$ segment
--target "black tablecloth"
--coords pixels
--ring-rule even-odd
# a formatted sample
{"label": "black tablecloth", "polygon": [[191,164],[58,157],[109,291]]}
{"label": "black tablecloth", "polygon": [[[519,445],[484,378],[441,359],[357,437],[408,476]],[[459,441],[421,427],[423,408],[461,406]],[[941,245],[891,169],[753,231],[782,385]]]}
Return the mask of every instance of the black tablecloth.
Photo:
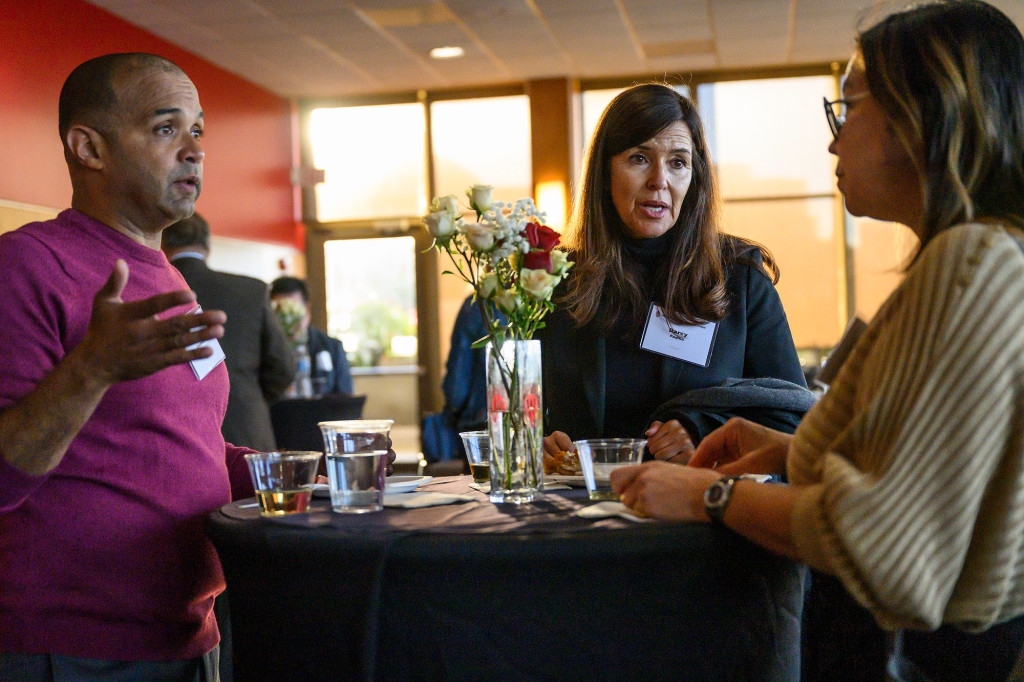
{"label": "black tablecloth", "polygon": [[549,492],[530,505],[495,505],[468,488],[469,476],[437,479],[421,490],[475,494],[480,501],[412,510],[391,509],[362,516],[334,514],[325,500],[316,502],[311,514],[263,520],[249,501],[228,505],[210,515],[207,529],[222,558],[230,599],[237,680],[442,680],[662,679],[685,680],[796,680],[799,676],[799,639],[804,571],[800,566],[760,549],[727,530],[705,524],[637,523],[617,518],[587,520],[574,514],[589,503],[584,490]]}

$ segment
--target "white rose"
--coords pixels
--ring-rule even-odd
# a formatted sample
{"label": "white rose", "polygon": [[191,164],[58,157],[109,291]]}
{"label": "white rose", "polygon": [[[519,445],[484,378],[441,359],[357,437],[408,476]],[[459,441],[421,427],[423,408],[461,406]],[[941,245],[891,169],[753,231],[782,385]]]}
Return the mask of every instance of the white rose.
{"label": "white rose", "polygon": [[443,240],[451,236],[455,229],[455,223],[452,214],[445,211],[433,211],[423,218],[423,222],[427,227],[434,239]]}
{"label": "white rose", "polygon": [[551,267],[551,274],[557,276],[561,276],[569,269],[570,263],[566,252],[554,248],[550,253]]}
{"label": "white rose", "polygon": [[467,195],[470,200],[470,206],[479,213],[483,213],[489,209],[492,203],[493,186],[476,184],[467,190]]}
{"label": "white rose", "polygon": [[519,299],[513,291],[503,289],[493,297],[493,301],[498,308],[502,313],[509,314],[513,312],[519,307],[520,303]]}
{"label": "white rose", "polygon": [[548,300],[550,297],[556,284],[560,281],[560,277],[548,274],[545,270],[539,269],[524,269],[520,271],[519,282],[520,288],[533,298],[540,301]]}
{"label": "white rose", "polygon": [[473,249],[480,252],[487,252],[492,249],[495,243],[494,229],[489,225],[482,223],[466,224],[462,229],[468,242]]}
{"label": "white rose", "polygon": [[477,292],[479,296],[485,300],[491,300],[500,288],[500,284],[497,275],[491,273],[484,276],[478,283]]}
{"label": "white rose", "polygon": [[457,200],[454,195],[445,195],[447,196],[435,197],[433,200],[430,208],[432,212],[445,212],[454,217],[458,216],[459,210]]}

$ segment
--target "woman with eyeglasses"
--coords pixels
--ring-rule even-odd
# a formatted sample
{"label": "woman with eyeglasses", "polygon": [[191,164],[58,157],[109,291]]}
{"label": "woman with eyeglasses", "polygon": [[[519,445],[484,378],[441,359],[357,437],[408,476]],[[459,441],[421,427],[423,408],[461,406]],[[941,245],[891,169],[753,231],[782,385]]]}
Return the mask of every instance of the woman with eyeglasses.
{"label": "woman with eyeglasses", "polygon": [[[656,459],[686,463],[702,437],[738,414],[792,432],[813,401],[805,383],[783,307],[773,284],[779,273],[766,249],[719,232],[715,180],[703,124],[692,101],[667,85],[652,83],[627,88],[603,112],[588,151],[580,189],[565,242],[576,265],[555,295],[557,307],[537,336],[542,340],[545,391],[549,397],[544,425],[551,431],[544,441],[545,452],[554,459],[561,452],[574,450],[573,440],[607,437],[647,438],[647,451]],[[722,387],[726,381],[744,379],[775,379],[751,387],[748,382]]]}
{"label": "woman with eyeglasses", "polygon": [[[816,571],[805,621],[805,679],[1006,680],[1024,641],[1024,231],[1024,38],[1007,16],[981,1],[931,3],[891,15],[860,35],[842,87],[842,101],[825,105],[835,137],[828,150],[837,157],[837,183],[850,214],[906,224],[921,242],[902,282],[875,316],[825,394],[791,437],[737,418],[704,439],[687,467],[655,462],[613,472],[612,483],[625,505],[657,518],[719,523],[773,551],[806,562]],[[760,484],[739,474],[788,472],[789,485]]]}

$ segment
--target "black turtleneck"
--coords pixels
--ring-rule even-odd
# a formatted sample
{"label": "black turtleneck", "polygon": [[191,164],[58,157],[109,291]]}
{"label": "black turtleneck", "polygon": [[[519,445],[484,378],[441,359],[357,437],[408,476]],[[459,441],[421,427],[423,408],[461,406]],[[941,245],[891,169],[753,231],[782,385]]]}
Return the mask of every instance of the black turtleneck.
{"label": "black turtleneck", "polygon": [[[643,319],[638,324],[629,315],[623,315],[606,335],[606,377],[604,422],[603,435],[607,437],[641,437],[649,425],[648,418],[660,404],[659,398],[662,370],[662,356],[640,349],[639,344],[651,300],[637,302],[643,311]],[[662,274],[660,270],[671,246],[671,235],[667,233],[654,238],[630,240],[625,243],[626,258],[632,261],[631,266],[640,268],[652,291],[657,290],[656,281]]]}

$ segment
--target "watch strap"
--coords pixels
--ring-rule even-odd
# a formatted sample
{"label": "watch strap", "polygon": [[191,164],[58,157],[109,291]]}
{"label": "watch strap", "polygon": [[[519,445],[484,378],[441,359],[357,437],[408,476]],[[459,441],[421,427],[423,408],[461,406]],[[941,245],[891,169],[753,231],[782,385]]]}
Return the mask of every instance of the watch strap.
{"label": "watch strap", "polygon": [[704,492],[704,501],[705,511],[710,519],[714,522],[719,523],[723,522],[724,515],[731,499],[734,483],[744,477],[740,476],[725,476],[714,483]]}

